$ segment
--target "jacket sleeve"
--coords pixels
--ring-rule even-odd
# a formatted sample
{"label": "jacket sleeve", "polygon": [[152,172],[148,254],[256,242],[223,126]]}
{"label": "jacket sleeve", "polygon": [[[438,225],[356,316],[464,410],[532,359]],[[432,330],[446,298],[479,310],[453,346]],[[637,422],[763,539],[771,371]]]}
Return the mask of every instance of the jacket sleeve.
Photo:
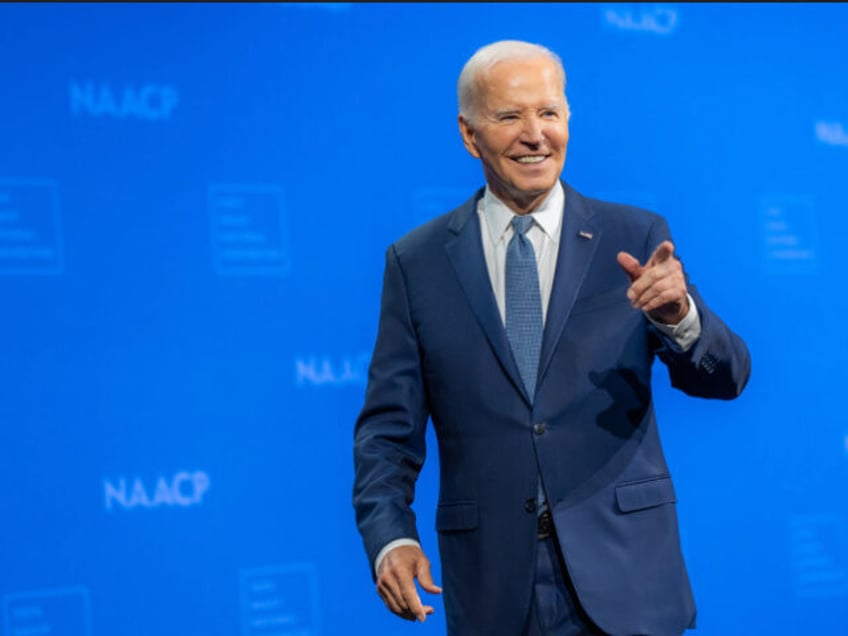
{"label": "jacket sleeve", "polygon": [[425,428],[429,416],[422,376],[418,339],[412,323],[405,280],[396,249],[393,245],[387,250],[378,333],[370,366],[364,406],[356,422],[354,434],[354,466],[355,470],[353,498],[357,524],[371,565],[381,549],[391,541],[401,538],[411,538],[419,541],[412,505],[416,481],[425,459]]}
{"label": "jacket sleeve", "polygon": [[[741,394],[750,376],[751,364],[749,352],[743,340],[728,327],[707,305],[694,286],[689,285],[687,276],[688,290],[699,312],[701,327],[701,335],[687,352],[680,352],[671,347],[661,346],[657,354],[668,367],[672,386],[689,395],[707,398],[732,399]],[[667,225],[662,218],[658,218],[651,229],[648,244],[647,257],[664,240],[672,240]],[[664,338],[654,327],[649,327],[656,333],[658,338],[664,342]]]}

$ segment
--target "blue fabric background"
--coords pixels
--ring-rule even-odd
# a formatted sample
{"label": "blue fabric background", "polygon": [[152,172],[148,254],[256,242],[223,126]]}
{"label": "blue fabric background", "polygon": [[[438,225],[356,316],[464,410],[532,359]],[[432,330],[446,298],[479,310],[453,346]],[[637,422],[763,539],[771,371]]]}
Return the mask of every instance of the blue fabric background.
{"label": "blue fabric background", "polygon": [[[421,627],[390,617],[375,594],[350,507],[352,432],[375,334],[385,247],[413,226],[462,202],[483,182],[479,165],[463,150],[456,126],[455,80],[464,62],[479,46],[503,37],[532,40],[554,48],[564,59],[573,119],[565,179],[584,194],[648,207],[667,217],[686,268],[709,304],[748,342],[753,358],[752,381],[743,397],[731,404],[692,400],[669,390],[665,370],[655,375],[658,418],[678,492],[682,540],[698,604],[700,636],[847,634],[843,612],[848,598],[848,421],[845,416],[844,246],[848,235],[845,195],[848,160],[848,7],[841,5],[452,4],[70,5],[0,5],[0,511],[0,589],[3,636],[50,631],[55,636],[443,634],[443,609]],[[435,560],[434,514],[438,459],[432,452],[420,480],[416,508],[425,548]]]}

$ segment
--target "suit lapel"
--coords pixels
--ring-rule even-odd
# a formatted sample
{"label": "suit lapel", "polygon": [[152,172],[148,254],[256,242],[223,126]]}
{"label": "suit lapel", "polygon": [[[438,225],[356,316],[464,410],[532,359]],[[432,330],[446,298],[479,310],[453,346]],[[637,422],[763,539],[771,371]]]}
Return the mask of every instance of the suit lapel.
{"label": "suit lapel", "polygon": [[537,387],[541,385],[552,357],[587,271],[599,243],[601,231],[583,197],[569,186],[563,183],[565,191],[565,204],[556,269],[544,328]]}
{"label": "suit lapel", "polygon": [[483,192],[482,188],[467,202],[454,213],[449,224],[450,236],[445,246],[448,255],[461,286],[477,319],[505,373],[530,406],[531,400],[527,395],[511,350],[492,289],[482,245],[480,222],[476,211],[477,203]]}

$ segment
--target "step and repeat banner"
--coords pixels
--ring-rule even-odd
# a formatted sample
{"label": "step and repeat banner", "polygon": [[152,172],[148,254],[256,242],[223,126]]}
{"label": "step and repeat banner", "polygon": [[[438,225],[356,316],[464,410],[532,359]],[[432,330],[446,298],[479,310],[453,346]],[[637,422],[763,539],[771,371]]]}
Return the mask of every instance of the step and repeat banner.
{"label": "step and repeat banner", "polygon": [[[539,42],[558,52],[564,60],[573,119],[565,178],[583,194],[647,207],[666,216],[692,280],[710,304],[750,345],[754,370],[747,392],[734,403],[699,401],[672,391],[661,364],[654,377],[660,428],[678,492],[682,539],[699,609],[702,636],[848,634],[848,422],[846,405],[848,178],[848,7],[844,5],[534,4],[5,5],[0,6],[0,471],[0,632],[4,636],[276,636],[445,634],[443,606],[422,626],[391,617],[375,593],[351,506],[353,423],[362,402],[377,320],[385,248],[404,232],[462,202],[483,182],[480,167],[463,149],[457,129],[455,83],[463,63],[479,46],[505,37]],[[438,463],[433,437],[415,501],[425,549],[438,561],[433,527]]]}

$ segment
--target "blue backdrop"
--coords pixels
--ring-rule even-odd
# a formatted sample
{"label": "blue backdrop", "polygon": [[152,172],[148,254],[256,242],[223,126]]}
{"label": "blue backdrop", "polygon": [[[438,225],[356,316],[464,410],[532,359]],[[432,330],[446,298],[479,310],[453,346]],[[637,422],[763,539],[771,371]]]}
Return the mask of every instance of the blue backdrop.
{"label": "blue backdrop", "polygon": [[[465,60],[481,45],[503,37],[532,40],[556,49],[565,61],[573,117],[565,178],[584,194],[645,206],[667,216],[686,267],[706,299],[749,344],[755,369],[747,393],[733,403],[700,402],[670,391],[664,370],[655,377],[661,431],[678,491],[682,538],[699,608],[702,636],[848,634],[843,611],[848,601],[848,421],[845,416],[846,311],[844,247],[848,238],[845,191],[848,162],[848,5],[282,5],[0,5],[0,311],[3,338],[0,348],[0,590],[3,636],[307,636],[345,634],[444,634],[442,606],[422,627],[390,617],[375,594],[351,510],[352,426],[361,403],[377,318],[384,249],[409,228],[464,201],[483,182],[479,165],[463,150],[456,127],[455,81]],[[433,524],[437,468],[433,452],[419,483],[416,507],[426,550],[437,559]]]}

